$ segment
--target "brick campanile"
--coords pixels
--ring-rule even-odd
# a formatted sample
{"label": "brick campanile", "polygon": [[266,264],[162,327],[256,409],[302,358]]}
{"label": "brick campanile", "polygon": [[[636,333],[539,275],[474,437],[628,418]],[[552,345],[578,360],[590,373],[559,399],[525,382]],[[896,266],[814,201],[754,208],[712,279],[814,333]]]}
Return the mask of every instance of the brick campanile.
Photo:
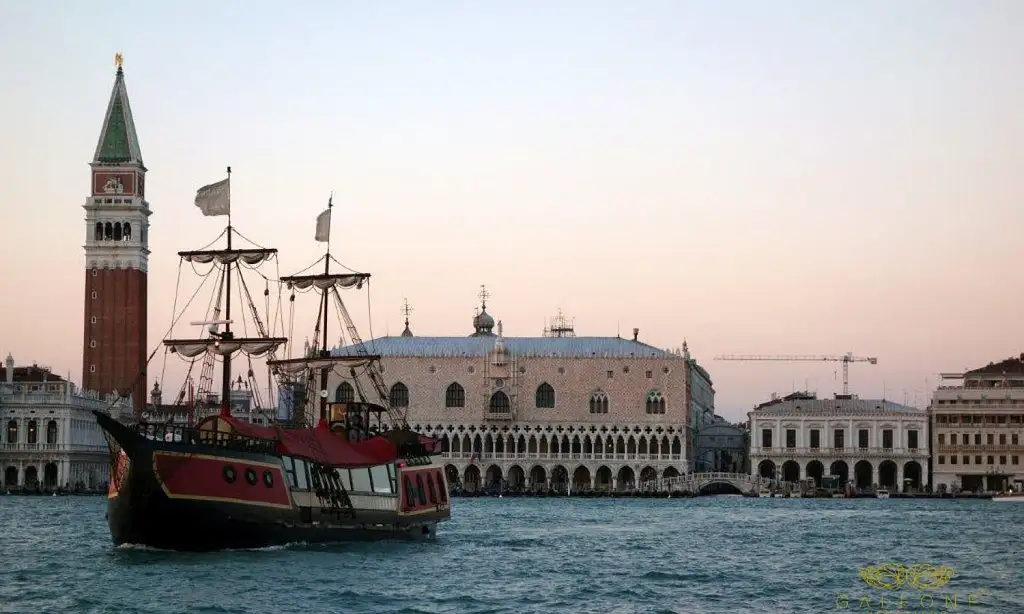
{"label": "brick campanile", "polygon": [[119,55],[116,76],[91,167],[90,195],[84,206],[86,213],[84,335],[82,376],[83,388],[106,394],[116,391],[133,395],[134,410],[137,418],[146,399],[147,315],[147,287],[149,218],[151,211],[145,197],[145,177],[147,170],[143,163]]}

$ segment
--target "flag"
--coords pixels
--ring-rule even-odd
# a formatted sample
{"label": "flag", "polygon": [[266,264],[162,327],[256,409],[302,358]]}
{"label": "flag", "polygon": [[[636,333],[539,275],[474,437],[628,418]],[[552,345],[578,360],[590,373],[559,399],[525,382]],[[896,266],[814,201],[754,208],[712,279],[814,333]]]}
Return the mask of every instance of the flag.
{"label": "flag", "polygon": [[316,222],[315,239],[318,242],[329,242],[330,238],[331,209],[329,208],[318,215]]}
{"label": "flag", "polygon": [[217,216],[230,215],[230,177],[221,181],[201,187],[196,193],[195,204],[202,212],[204,216]]}

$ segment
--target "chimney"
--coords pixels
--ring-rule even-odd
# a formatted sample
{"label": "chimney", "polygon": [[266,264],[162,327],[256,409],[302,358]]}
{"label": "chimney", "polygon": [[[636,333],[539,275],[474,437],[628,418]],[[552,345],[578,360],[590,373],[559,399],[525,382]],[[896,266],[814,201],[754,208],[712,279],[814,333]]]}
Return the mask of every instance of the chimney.
{"label": "chimney", "polygon": [[9,353],[5,361],[5,366],[6,384],[13,384],[14,372],[14,368],[15,364],[14,361],[13,356]]}
{"label": "chimney", "polygon": [[638,341],[639,328],[635,327],[633,329],[633,341]]}

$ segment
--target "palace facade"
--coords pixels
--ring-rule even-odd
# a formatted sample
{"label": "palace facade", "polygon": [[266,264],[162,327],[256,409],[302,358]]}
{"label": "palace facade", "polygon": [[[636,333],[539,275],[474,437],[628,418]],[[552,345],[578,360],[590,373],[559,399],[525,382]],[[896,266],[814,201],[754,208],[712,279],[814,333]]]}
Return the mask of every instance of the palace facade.
{"label": "palace facade", "polygon": [[[407,324],[402,336],[389,336],[365,342],[366,351],[380,355],[391,407],[405,412],[411,428],[440,440],[450,480],[469,490],[488,488],[525,489],[626,490],[644,481],[688,473],[692,408],[688,393],[689,369],[697,366],[687,353],[663,350],[639,341],[639,331],[634,328],[632,340],[618,337],[578,337],[563,319],[539,337],[503,337],[501,321],[496,323],[484,304],[473,320],[473,333],[465,337],[416,337]],[[356,393],[351,381],[333,375],[329,385],[336,401],[351,401]],[[335,349],[338,355],[356,354],[359,348],[352,346]],[[713,406],[713,389],[702,397],[702,403]]]}
{"label": "palace facade", "polygon": [[72,383],[41,366],[17,367],[9,354],[0,373],[0,422],[3,428],[0,452],[3,486],[7,489],[53,490],[59,488],[82,489],[100,489],[109,481],[109,458],[107,445],[91,411],[96,410],[108,411],[115,416],[130,417],[132,410],[131,398],[118,399],[116,394],[103,397],[92,391],[80,391]]}
{"label": "palace facade", "polygon": [[944,373],[941,377],[948,382],[935,390],[929,411],[932,428],[932,479],[936,489],[975,491],[1002,491],[1014,486],[1019,490],[1024,484],[1024,467],[1020,464],[1024,453],[1024,354],[963,373]]}
{"label": "palace facade", "polygon": [[752,470],[759,476],[792,482],[813,478],[820,487],[823,477],[835,476],[840,484],[848,484],[865,491],[880,486],[892,489],[922,489],[927,479],[928,454],[927,437],[927,415],[925,411],[884,400],[861,399],[853,395],[837,395],[832,399],[819,399],[813,394],[799,392],[761,404],[748,414],[750,429],[750,462]]}

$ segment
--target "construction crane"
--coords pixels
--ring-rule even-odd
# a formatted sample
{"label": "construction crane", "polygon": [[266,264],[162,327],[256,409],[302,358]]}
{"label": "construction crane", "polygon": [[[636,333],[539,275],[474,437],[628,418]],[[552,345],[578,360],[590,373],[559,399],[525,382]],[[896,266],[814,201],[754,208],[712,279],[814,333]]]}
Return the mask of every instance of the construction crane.
{"label": "construction crane", "polygon": [[850,362],[866,362],[875,366],[879,360],[875,357],[857,357],[849,352],[842,356],[812,355],[767,356],[761,355],[730,355],[718,356],[713,359],[718,360],[747,361],[785,361],[789,362],[802,361],[831,362],[841,362],[843,373],[843,396],[849,395],[848,376]]}

